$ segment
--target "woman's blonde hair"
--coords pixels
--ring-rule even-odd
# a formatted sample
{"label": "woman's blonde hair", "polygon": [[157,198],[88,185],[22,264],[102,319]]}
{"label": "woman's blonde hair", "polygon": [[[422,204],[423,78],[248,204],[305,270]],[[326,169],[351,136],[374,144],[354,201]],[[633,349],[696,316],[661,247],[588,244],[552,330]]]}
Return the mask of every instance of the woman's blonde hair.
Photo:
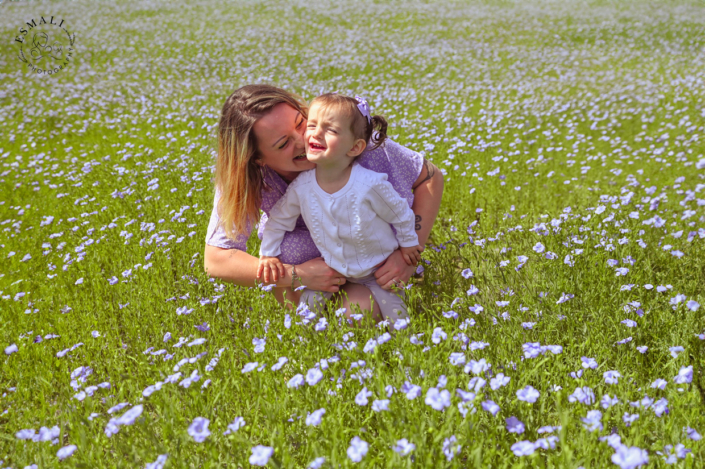
{"label": "woman's blonde hair", "polygon": [[247,232],[260,218],[261,192],[264,186],[262,167],[256,163],[258,148],[253,128],[256,121],[267,114],[278,104],[285,103],[307,116],[307,107],[301,98],[285,90],[270,85],[258,84],[243,86],[231,94],[224,103],[218,129],[218,154],[216,163],[215,180],[216,189],[220,192],[220,198],[217,208],[221,223],[227,236],[232,239]]}

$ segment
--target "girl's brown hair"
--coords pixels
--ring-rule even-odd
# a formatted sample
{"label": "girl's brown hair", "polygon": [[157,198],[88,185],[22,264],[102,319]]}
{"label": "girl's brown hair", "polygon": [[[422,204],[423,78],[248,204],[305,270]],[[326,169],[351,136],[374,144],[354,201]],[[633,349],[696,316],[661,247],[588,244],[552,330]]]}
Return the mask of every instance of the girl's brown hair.
{"label": "girl's brown hair", "polygon": [[261,192],[264,184],[262,168],[256,163],[257,155],[257,143],[253,128],[256,121],[267,114],[278,104],[287,103],[306,117],[308,109],[301,98],[285,90],[270,85],[258,84],[243,86],[231,94],[224,103],[218,129],[218,153],[215,174],[215,185],[221,196],[217,208],[221,223],[228,238],[235,239],[240,234],[246,233],[260,219]]}
{"label": "girl's brown hair", "polygon": [[334,109],[350,119],[351,123],[351,131],[356,139],[363,139],[365,142],[372,143],[372,147],[367,149],[371,150],[379,147],[387,138],[387,129],[388,125],[386,119],[379,115],[371,116],[371,122],[368,122],[366,117],[362,114],[358,107],[358,101],[353,98],[335,93],[328,93],[319,96],[313,99],[310,105],[317,104],[324,110],[330,108]]}

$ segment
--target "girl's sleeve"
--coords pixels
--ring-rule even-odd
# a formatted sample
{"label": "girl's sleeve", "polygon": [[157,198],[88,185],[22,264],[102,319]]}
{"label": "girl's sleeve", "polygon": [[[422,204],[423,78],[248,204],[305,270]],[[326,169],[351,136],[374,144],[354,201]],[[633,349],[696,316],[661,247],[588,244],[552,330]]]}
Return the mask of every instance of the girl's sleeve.
{"label": "girl's sleeve", "polygon": [[260,256],[278,257],[281,253],[281,244],[286,232],[293,231],[296,225],[297,220],[301,213],[300,203],[297,191],[293,189],[296,186],[292,183],[284,195],[279,199],[270,212],[269,216],[262,235],[262,240],[260,248]]}
{"label": "girl's sleeve", "polygon": [[395,228],[397,239],[401,247],[411,247],[419,244],[417,235],[415,231],[415,214],[408,205],[406,200],[399,195],[388,181],[386,181],[384,175],[380,175],[369,188],[368,195],[368,200],[373,211],[386,222],[390,224]]}
{"label": "girl's sleeve", "polygon": [[246,233],[242,233],[237,236],[235,240],[228,238],[223,227],[220,223],[220,218],[217,211],[217,208],[220,197],[220,193],[216,190],[214,198],[213,206],[206,236],[205,243],[209,245],[225,249],[236,249],[242,251],[246,251],[247,247],[247,241],[253,227],[248,224]]}

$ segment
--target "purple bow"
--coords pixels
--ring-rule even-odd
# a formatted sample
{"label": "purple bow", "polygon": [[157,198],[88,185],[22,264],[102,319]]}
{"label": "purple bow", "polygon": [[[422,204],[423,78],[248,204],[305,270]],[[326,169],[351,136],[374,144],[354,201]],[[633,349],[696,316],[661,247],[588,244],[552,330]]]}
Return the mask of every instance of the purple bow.
{"label": "purple bow", "polygon": [[358,103],[357,106],[360,111],[364,117],[366,117],[369,125],[371,122],[371,115],[369,106],[367,102],[364,98],[358,96],[354,96]]}

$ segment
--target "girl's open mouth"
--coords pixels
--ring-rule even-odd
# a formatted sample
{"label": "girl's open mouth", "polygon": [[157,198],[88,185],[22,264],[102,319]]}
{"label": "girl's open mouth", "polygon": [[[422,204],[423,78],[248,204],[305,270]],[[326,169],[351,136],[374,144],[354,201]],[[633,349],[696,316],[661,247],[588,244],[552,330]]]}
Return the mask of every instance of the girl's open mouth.
{"label": "girl's open mouth", "polygon": [[321,145],[314,143],[309,143],[309,148],[310,150],[319,151],[326,150],[324,149],[326,148]]}

